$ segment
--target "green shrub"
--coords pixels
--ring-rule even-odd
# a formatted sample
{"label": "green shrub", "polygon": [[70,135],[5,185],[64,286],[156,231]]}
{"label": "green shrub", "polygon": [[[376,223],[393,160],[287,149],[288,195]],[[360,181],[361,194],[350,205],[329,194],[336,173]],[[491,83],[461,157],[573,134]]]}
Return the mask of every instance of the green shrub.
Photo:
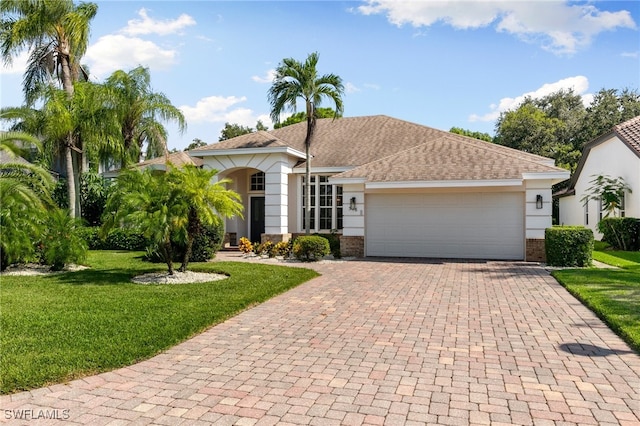
{"label": "green shrub", "polygon": [[315,236],[303,236],[296,238],[293,244],[293,253],[296,258],[303,261],[314,261],[322,259],[325,256],[330,253],[330,248],[329,241],[324,237],[313,235]]}
{"label": "green shrub", "polygon": [[314,234],[324,238],[328,240],[331,254],[337,259],[341,258],[340,245],[340,238],[338,234],[333,232],[329,234]]}
{"label": "green shrub", "polygon": [[640,249],[640,219],[628,217],[621,218],[615,217],[609,217],[601,220],[598,224],[598,229],[603,235],[602,240],[612,246],[614,249],[630,251],[636,251]]}
{"label": "green shrub", "polygon": [[82,225],[80,219],[75,219],[70,216],[67,210],[61,209],[54,209],[48,212],[45,228],[41,240],[40,248],[43,263],[50,265],[52,270],[57,271],[62,270],[66,264],[73,262],[81,262],[85,260],[87,255],[87,245],[81,234]]}
{"label": "green shrub", "polygon": [[575,226],[559,226],[545,229],[545,247],[547,263],[552,266],[575,266],[582,267],[591,265],[594,242],[593,232],[587,228]]}
{"label": "green shrub", "polygon": [[136,251],[145,250],[149,245],[149,241],[139,233],[131,230],[127,230],[118,228],[111,231],[104,240],[99,237],[99,227],[86,227],[81,230],[81,235],[88,245],[89,249],[94,250],[117,250]]}

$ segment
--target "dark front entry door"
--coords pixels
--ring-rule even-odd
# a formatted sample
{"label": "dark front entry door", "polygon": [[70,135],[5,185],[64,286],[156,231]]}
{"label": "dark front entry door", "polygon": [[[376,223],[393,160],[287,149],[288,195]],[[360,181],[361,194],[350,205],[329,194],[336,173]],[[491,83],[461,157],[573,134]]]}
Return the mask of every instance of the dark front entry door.
{"label": "dark front entry door", "polygon": [[250,203],[251,213],[250,224],[251,242],[261,242],[261,236],[265,231],[265,197],[250,197]]}

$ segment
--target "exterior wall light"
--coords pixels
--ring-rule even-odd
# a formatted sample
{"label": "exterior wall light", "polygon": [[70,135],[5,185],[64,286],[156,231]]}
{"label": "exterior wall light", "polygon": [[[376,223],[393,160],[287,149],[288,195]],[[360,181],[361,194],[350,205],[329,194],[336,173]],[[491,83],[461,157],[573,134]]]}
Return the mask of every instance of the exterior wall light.
{"label": "exterior wall light", "polygon": [[353,211],[355,211],[357,210],[356,201],[356,197],[351,197],[350,200],[349,209]]}
{"label": "exterior wall light", "polygon": [[542,209],[543,207],[543,199],[542,195],[538,194],[537,196],[536,194],[536,209]]}

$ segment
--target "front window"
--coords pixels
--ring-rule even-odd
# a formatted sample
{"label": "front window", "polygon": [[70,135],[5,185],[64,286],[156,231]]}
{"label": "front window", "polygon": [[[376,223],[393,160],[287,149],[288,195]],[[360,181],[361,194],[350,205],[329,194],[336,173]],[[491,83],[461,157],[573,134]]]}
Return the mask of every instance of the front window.
{"label": "front window", "polygon": [[620,200],[620,204],[619,209],[620,217],[625,217],[625,196],[624,192],[621,196]]}
{"label": "front window", "polygon": [[265,176],[264,172],[258,172],[256,173],[251,175],[250,182],[250,190],[253,191],[264,191],[265,189]]}
{"label": "front window", "polygon": [[584,217],[585,225],[589,225],[589,202],[588,199],[585,203],[584,208]]}
{"label": "front window", "polygon": [[[343,228],[342,186],[329,184],[329,176],[311,176],[311,207],[310,226],[311,230],[326,231]],[[302,229],[305,229],[306,207],[306,190],[305,179],[303,176],[302,181]]]}

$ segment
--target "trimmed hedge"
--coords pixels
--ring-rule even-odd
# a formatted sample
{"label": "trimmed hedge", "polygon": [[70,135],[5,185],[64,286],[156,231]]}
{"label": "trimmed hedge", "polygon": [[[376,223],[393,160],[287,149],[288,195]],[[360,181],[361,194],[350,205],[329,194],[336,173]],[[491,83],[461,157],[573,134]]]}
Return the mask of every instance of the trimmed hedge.
{"label": "trimmed hedge", "polygon": [[99,227],[86,227],[82,229],[81,234],[87,243],[90,250],[116,250],[139,251],[144,250],[149,246],[149,242],[145,237],[138,233],[133,231],[120,229],[114,229],[104,240],[99,237]]}
{"label": "trimmed hedge", "polygon": [[545,229],[545,247],[547,263],[552,266],[570,267],[575,266],[582,267],[591,265],[594,242],[593,232],[588,228],[576,226],[559,226]]}
{"label": "trimmed hedge", "polygon": [[603,235],[602,241],[606,242],[615,249],[629,251],[635,251],[640,250],[640,219],[629,217],[620,218],[615,217],[602,219],[598,224],[598,229]]}
{"label": "trimmed hedge", "polygon": [[330,248],[330,252],[336,260],[337,259],[341,258],[340,243],[340,238],[338,234],[334,233],[326,234],[327,233],[321,234],[316,233],[315,235],[320,236],[328,240]]}
{"label": "trimmed hedge", "polygon": [[301,236],[295,239],[293,246],[293,254],[298,260],[307,261],[314,261],[322,259],[325,256],[330,253],[330,247],[329,242],[327,239],[320,236],[312,235],[314,236]]}

